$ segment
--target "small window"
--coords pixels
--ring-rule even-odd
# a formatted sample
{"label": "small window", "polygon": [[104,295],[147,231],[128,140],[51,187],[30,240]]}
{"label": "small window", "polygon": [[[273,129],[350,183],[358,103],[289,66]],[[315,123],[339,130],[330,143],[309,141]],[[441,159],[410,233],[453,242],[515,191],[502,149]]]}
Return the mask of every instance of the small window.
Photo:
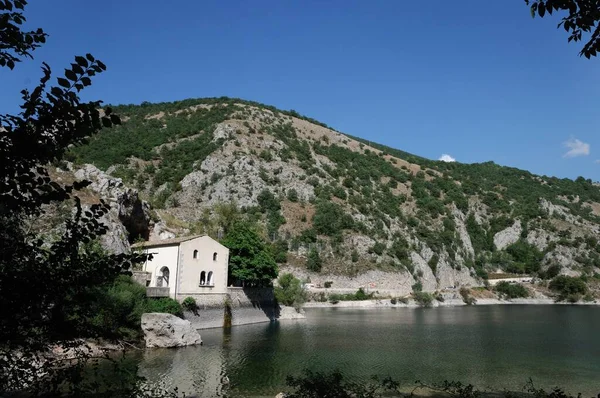
{"label": "small window", "polygon": [[214,285],[213,276],[213,272],[209,270],[207,280],[207,285],[212,286]]}
{"label": "small window", "polygon": [[215,253],[214,251],[213,256],[213,261],[217,261],[217,256],[218,256],[216,251]]}
{"label": "small window", "polygon": [[200,281],[199,286],[204,286],[206,283],[206,272],[204,271],[202,271],[200,275]]}
{"label": "small window", "polygon": [[193,253],[193,259],[197,259],[198,257],[198,250],[194,250]]}

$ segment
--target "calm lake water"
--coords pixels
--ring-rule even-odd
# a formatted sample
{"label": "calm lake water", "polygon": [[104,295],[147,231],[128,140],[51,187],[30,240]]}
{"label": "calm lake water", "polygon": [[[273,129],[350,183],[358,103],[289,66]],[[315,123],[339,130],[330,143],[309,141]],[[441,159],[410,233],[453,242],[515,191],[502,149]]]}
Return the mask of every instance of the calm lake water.
{"label": "calm lake water", "polygon": [[[154,380],[161,379],[185,392],[205,396],[229,395],[234,396],[273,396],[284,389],[286,375],[299,375],[304,368],[315,370],[340,370],[352,380],[368,380],[371,375],[390,376],[412,387],[416,379],[429,382],[452,380],[472,383],[480,388],[520,390],[530,376],[537,386],[548,388],[558,385],[573,393],[580,392],[589,397],[600,394],[600,308],[583,306],[517,306],[499,305],[421,309],[392,308],[384,309],[309,309],[306,320],[234,327],[230,330],[215,329],[201,331],[204,346],[167,350],[148,350],[137,355],[139,374]],[[229,379],[229,386],[225,392],[222,387],[222,381]]]}

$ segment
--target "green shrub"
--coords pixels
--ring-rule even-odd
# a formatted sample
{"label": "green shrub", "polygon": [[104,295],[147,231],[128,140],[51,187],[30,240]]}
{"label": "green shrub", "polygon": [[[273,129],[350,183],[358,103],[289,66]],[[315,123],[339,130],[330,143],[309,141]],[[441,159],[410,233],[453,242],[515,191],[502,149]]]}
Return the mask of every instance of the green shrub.
{"label": "green shrub", "polygon": [[287,199],[292,202],[298,202],[298,194],[296,190],[292,188],[287,191]]}
{"label": "green shrub", "polygon": [[543,279],[552,279],[559,275],[559,274],[561,270],[561,266],[557,264],[552,264],[545,272],[541,272],[540,275]]}
{"label": "green shrub", "polygon": [[369,250],[369,253],[374,253],[378,255],[382,255],[386,247],[385,244],[378,242],[376,242],[373,247],[372,246]]}
{"label": "green shrub", "polygon": [[343,294],[331,294],[329,297],[331,303],[335,302],[334,304],[340,301],[360,301],[372,299],[375,293],[366,293],[363,288],[359,288],[355,293]]}
{"label": "green shrub", "polygon": [[198,310],[198,306],[194,298],[192,297],[187,297],[183,300],[182,305],[183,309],[187,311],[194,312],[192,313],[197,314]]}
{"label": "green shrub", "polygon": [[183,310],[181,304],[177,301],[171,298],[149,298],[146,303],[146,312],[168,313],[179,317],[183,317]]}
{"label": "green shrub", "polygon": [[278,240],[271,245],[272,252],[274,260],[278,263],[283,263],[287,262],[288,243],[286,241],[282,240]]}
{"label": "green shrub", "polygon": [[[522,240],[520,240],[506,248],[506,252],[510,254],[517,265],[516,270],[512,270],[509,272],[522,273],[531,273],[538,272],[540,268],[540,265],[543,255],[535,246],[530,244]],[[522,272],[518,272],[518,270],[522,270]]]}
{"label": "green shrub", "polygon": [[326,201],[321,201],[317,204],[313,218],[313,224],[316,231],[321,234],[331,236],[345,229],[351,229],[355,223],[350,215],[345,213],[341,206],[335,203]]}
{"label": "green shrub", "polygon": [[270,212],[278,212],[281,207],[279,201],[271,191],[265,189],[261,191],[257,197],[257,200],[260,208],[263,213]]}
{"label": "green shrub", "polygon": [[419,291],[415,291],[414,293],[413,291],[413,297],[419,306],[428,308],[432,306],[433,300],[433,296],[429,293]]}
{"label": "green shrub", "polygon": [[301,281],[289,273],[281,275],[278,279],[279,286],[275,288],[275,297],[279,303],[288,306],[294,306],[297,310],[306,300],[306,293],[302,286]]}
{"label": "green shrub", "polygon": [[529,296],[529,292],[523,285],[519,284],[513,284],[503,281],[497,284],[494,289],[497,292],[509,298],[524,298]]}
{"label": "green shrub", "polygon": [[354,249],[355,250],[352,250],[351,254],[351,258],[352,262],[357,262],[359,258],[358,252]]}
{"label": "green shrub", "polygon": [[419,281],[412,285],[412,288],[413,292],[421,292],[422,290],[422,283]]}
{"label": "green shrub", "polygon": [[550,289],[557,292],[559,295],[558,300],[567,300],[571,302],[575,302],[579,300],[582,296],[588,293],[588,288],[584,281],[580,278],[572,277],[564,275],[559,275],[552,280],[549,285]]}
{"label": "green shrub", "polygon": [[324,287],[326,288],[330,288],[332,286],[333,282],[331,281],[328,281],[324,282]]}
{"label": "green shrub", "polygon": [[316,272],[320,272],[322,268],[322,261],[319,254],[317,250],[313,249],[311,249],[308,255],[307,262],[307,268],[311,271]]}
{"label": "green shrub", "polygon": [[391,301],[391,304],[395,305],[397,303],[397,299],[395,298],[391,298],[390,303]]}

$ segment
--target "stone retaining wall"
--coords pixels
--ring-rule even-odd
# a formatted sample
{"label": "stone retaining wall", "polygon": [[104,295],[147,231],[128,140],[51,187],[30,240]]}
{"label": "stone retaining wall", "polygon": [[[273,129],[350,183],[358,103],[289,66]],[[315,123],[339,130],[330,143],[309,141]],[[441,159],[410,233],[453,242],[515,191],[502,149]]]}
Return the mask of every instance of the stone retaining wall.
{"label": "stone retaining wall", "polygon": [[228,288],[228,294],[212,294],[178,295],[177,300],[182,301],[187,297],[193,297],[196,301],[198,308],[197,314],[186,311],[184,314],[186,319],[188,319],[196,329],[202,329],[218,327],[223,327],[224,323],[225,311],[227,305],[231,310],[231,326],[265,322],[269,322],[280,318],[280,307],[275,303],[274,293],[272,288]]}

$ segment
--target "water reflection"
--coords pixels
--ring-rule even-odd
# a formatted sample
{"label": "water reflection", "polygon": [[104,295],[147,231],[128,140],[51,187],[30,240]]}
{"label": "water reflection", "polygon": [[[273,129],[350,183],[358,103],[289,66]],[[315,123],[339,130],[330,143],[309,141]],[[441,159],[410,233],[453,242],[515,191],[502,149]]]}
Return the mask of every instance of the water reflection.
{"label": "water reflection", "polygon": [[529,377],[533,377],[537,385],[549,388],[559,384],[574,393],[596,394],[598,387],[594,384],[600,373],[600,342],[595,335],[600,326],[600,309],[591,307],[582,308],[550,306],[484,306],[463,308],[354,310],[348,309],[317,309],[308,311],[308,320],[239,326],[227,330],[217,329],[202,331],[204,346],[167,350],[147,350],[139,359],[139,374],[151,380],[164,380],[186,393],[204,396],[221,396],[228,392],[234,396],[273,396],[284,388],[286,375],[298,374],[306,367],[316,370],[340,369],[353,380],[367,380],[371,375],[390,376],[409,385],[418,379],[425,381],[459,380],[483,387],[520,389]]}

